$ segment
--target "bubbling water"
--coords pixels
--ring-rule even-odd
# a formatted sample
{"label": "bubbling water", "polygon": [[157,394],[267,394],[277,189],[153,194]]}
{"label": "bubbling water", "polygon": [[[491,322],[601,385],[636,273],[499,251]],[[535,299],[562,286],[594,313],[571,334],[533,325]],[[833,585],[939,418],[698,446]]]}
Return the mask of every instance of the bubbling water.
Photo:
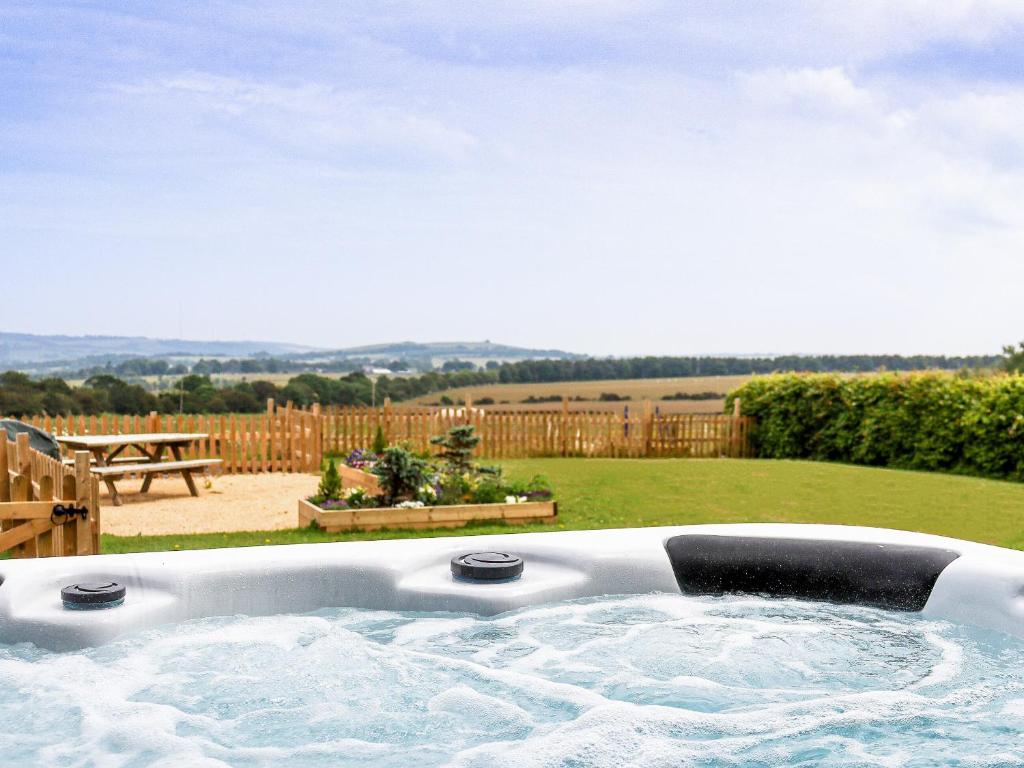
{"label": "bubbling water", "polygon": [[28,645],[0,646],[0,762],[5,766],[410,766],[624,766],[1024,766],[1024,643],[919,616],[862,608],[754,598],[702,599],[658,594],[580,600],[534,607],[494,617],[336,609],[305,615],[205,619],[148,631],[99,648],[73,653],[50,653]]}

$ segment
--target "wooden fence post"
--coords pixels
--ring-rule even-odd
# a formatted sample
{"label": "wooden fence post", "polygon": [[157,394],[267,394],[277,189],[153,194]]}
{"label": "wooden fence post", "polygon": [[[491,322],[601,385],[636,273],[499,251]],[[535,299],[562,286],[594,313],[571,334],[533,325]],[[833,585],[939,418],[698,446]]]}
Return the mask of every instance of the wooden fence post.
{"label": "wooden fence post", "polygon": [[92,546],[92,530],[91,526],[93,511],[91,493],[92,477],[90,469],[91,455],[86,451],[74,451],[74,475],[65,476],[62,498],[66,501],[73,501],[75,507],[87,507],[89,518],[83,522],[76,516],[62,526],[63,540],[63,554],[68,557],[88,553]]}
{"label": "wooden fence post", "polygon": [[309,420],[308,454],[306,472],[319,473],[322,460],[321,426],[322,414],[321,403],[317,402],[312,405]]}
{"label": "wooden fence post", "polygon": [[101,519],[99,481],[98,477],[91,477],[89,494],[90,496],[90,512],[92,532],[92,554],[101,554]]}
{"label": "wooden fence post", "polygon": [[31,455],[29,441],[30,441],[29,434],[25,432],[19,432],[16,437],[16,443],[18,474],[22,475],[32,480],[32,476]]}
{"label": "wooden fence post", "polygon": [[383,417],[383,430],[386,444],[390,445],[392,437],[392,402],[390,396],[384,398],[382,415]]}
{"label": "wooden fence post", "polygon": [[[9,455],[8,440],[6,431],[0,431],[0,502],[11,502],[9,463]],[[4,527],[0,524],[0,531]]]}
{"label": "wooden fence post", "polygon": [[[24,488],[18,488],[19,492],[12,494],[15,501],[30,501],[37,498],[33,488],[33,474],[32,459],[28,433],[21,432],[16,435],[16,463],[18,468],[19,480],[24,481]],[[15,557],[33,558],[38,556],[37,539],[33,537],[17,546]],[[18,525],[21,521],[15,520],[11,522],[12,527]]]}
{"label": "wooden fence post", "polygon": [[[35,538],[36,553],[36,557],[49,557],[60,554],[54,548],[54,528],[39,533]],[[50,475],[43,475],[38,479],[39,488],[38,501],[52,501],[54,496],[55,479]]]}
{"label": "wooden fence post", "polygon": [[85,521],[77,517],[74,524],[76,544],[74,555],[88,555],[92,549],[93,527],[93,501],[91,491],[92,482],[91,463],[91,454],[87,451],[76,451],[74,455],[76,491],[75,507],[87,507],[88,515]]}
{"label": "wooden fence post", "polygon": [[278,456],[278,452],[280,449],[280,441],[277,435],[278,419],[276,413],[276,408],[271,397],[268,401],[268,412],[265,418],[265,422],[268,435],[267,436],[268,467],[270,472],[281,471],[281,466]]}
{"label": "wooden fence post", "polygon": [[732,458],[739,458],[742,452],[741,435],[741,398],[735,397],[733,404],[733,412],[731,422],[731,443],[730,454]]}
{"label": "wooden fence post", "polygon": [[316,420],[313,425],[316,430],[316,434],[313,438],[313,472],[318,475],[324,465],[324,440],[329,438],[330,431],[324,428],[331,416],[329,407],[326,412],[317,403],[316,410]]}
{"label": "wooden fence post", "polygon": [[292,417],[293,402],[289,400],[285,403],[284,429],[286,433],[284,448],[286,450],[284,471],[289,472],[298,472],[295,461],[295,450],[294,431]]}
{"label": "wooden fence post", "polygon": [[652,449],[653,423],[653,410],[651,400],[645,399],[643,403],[643,417],[642,421],[643,439],[643,455],[648,458],[651,454]]}
{"label": "wooden fence post", "polygon": [[569,403],[567,395],[563,395],[562,400],[561,420],[560,425],[561,447],[561,456],[564,457],[568,456],[568,449],[569,445],[568,436],[568,419]]}

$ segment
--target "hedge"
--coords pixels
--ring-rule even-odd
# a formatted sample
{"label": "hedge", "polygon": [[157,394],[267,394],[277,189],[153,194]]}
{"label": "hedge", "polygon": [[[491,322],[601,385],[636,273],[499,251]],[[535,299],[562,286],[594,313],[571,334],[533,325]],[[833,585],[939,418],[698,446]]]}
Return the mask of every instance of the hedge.
{"label": "hedge", "polygon": [[734,398],[741,398],[743,414],[756,418],[751,437],[756,455],[767,458],[788,458],[843,462],[919,470],[942,471],[1024,481],[1024,375],[969,377],[946,374],[926,373],[904,375],[888,374],[848,377],[825,374],[788,374],[757,377],[727,395],[726,412],[731,412]]}

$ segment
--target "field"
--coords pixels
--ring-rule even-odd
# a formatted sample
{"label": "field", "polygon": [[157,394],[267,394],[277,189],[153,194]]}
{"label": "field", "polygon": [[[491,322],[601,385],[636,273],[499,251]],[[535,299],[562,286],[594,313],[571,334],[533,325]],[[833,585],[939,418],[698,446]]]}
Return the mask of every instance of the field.
{"label": "field", "polygon": [[716,459],[711,460],[537,459],[504,462],[514,477],[547,476],[558,492],[559,523],[518,527],[484,525],[454,530],[331,534],[305,529],[245,533],[166,536],[103,537],[104,553],[427,536],[709,523],[760,522],[828,523],[882,527],[928,532],[1024,550],[1024,485],[957,476],[808,462]]}
{"label": "field", "polygon": [[[289,380],[300,374],[293,372],[291,373],[234,373],[212,374],[210,378],[213,384],[218,387],[232,386],[242,381],[269,381],[280,387],[285,386]],[[148,390],[156,392],[172,388],[182,377],[178,375],[146,375],[148,376],[131,377],[131,382],[140,384]],[[67,379],[67,383],[74,387],[83,386],[85,379]],[[326,374],[334,379],[344,374]]]}
{"label": "field", "polygon": [[[496,384],[454,389],[429,394],[411,401],[420,404],[436,404],[444,394],[456,402],[462,402],[468,392],[476,403],[486,397],[495,399],[492,407],[513,410],[561,409],[561,402],[537,403],[522,403],[527,397],[583,397],[586,402],[570,402],[570,409],[577,410],[621,411],[624,405],[635,405],[646,399],[653,400],[664,413],[721,413],[725,394],[750,379],[748,375],[731,376],[689,377],[650,379],[635,379],[542,383]],[[689,394],[715,392],[723,397],[712,400],[684,400],[662,401],[661,397],[678,392]],[[602,393],[612,393],[631,399],[627,402],[605,402],[597,400]]]}
{"label": "field", "polygon": [[[431,393],[409,401],[402,401],[402,405],[437,405],[442,395],[461,403],[468,391],[475,401],[489,396],[504,410],[559,410],[561,402],[522,403],[527,397],[583,397],[585,402],[570,402],[571,410],[580,410],[620,412],[624,406],[637,404],[649,398],[665,413],[721,413],[725,394],[751,378],[747,375],[722,376],[516,384],[495,384],[453,389]],[[211,379],[217,387],[231,386],[241,381],[265,380],[282,387],[298,373],[268,373],[240,374],[212,374]],[[133,379],[155,393],[171,388],[180,376],[145,376]],[[661,397],[679,392],[690,394],[710,392],[721,394],[720,398],[708,400],[685,400],[661,401]],[[631,398],[625,402],[606,402],[597,400],[603,392]],[[68,380],[72,386],[81,386],[82,380]],[[345,374],[320,374],[336,379]]]}

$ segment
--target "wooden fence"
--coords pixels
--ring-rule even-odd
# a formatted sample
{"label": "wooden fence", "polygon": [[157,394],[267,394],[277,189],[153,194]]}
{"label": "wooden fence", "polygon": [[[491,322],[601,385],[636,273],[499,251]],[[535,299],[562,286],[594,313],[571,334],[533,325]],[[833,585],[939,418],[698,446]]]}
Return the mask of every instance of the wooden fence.
{"label": "wooden fence", "polygon": [[161,432],[207,433],[183,458],[220,458],[223,472],[234,474],[273,472],[318,472],[325,451],[337,454],[371,446],[379,426],[390,444],[405,444],[417,451],[432,450],[429,440],[457,424],[474,424],[481,441],[476,454],[482,458],[569,457],[750,457],[750,418],[741,415],[738,408],[730,415],[706,414],[660,414],[649,401],[625,408],[622,413],[573,411],[564,402],[561,411],[504,411],[490,407],[483,409],[471,406],[440,408],[394,406],[388,401],[381,407],[318,407],[306,410],[269,402],[265,414],[197,415],[99,416],[33,417],[27,421],[54,434],[111,434]]}
{"label": "wooden fence", "polygon": [[[269,400],[266,412],[259,414],[150,414],[146,416],[113,415],[35,416],[24,420],[55,435],[116,434],[166,432],[207,434],[182,454],[184,459],[218,458],[223,461],[221,472],[233,474],[272,472],[319,472],[322,455],[322,420],[318,405],[309,410],[277,405]],[[122,455],[128,457],[138,454],[134,449],[126,449]]]}
{"label": "wooden fence", "polygon": [[0,552],[10,551],[12,557],[19,558],[98,554],[100,550],[100,513],[98,480],[90,474],[90,456],[88,452],[77,452],[74,465],[69,466],[30,448],[28,434],[19,434],[17,441],[9,441],[4,433],[0,431]]}
{"label": "wooden fence", "polygon": [[741,415],[737,401],[732,415],[704,414],[661,414],[647,401],[632,411],[624,409],[623,413],[570,411],[566,401],[561,411],[504,411],[490,407],[480,409],[468,404],[464,407],[434,408],[392,407],[388,401],[380,408],[358,407],[326,407],[321,414],[324,451],[344,454],[356,448],[369,448],[379,426],[388,442],[406,444],[416,451],[432,450],[429,440],[457,424],[472,424],[481,440],[476,452],[481,458],[569,457],[750,457],[750,418]]}

